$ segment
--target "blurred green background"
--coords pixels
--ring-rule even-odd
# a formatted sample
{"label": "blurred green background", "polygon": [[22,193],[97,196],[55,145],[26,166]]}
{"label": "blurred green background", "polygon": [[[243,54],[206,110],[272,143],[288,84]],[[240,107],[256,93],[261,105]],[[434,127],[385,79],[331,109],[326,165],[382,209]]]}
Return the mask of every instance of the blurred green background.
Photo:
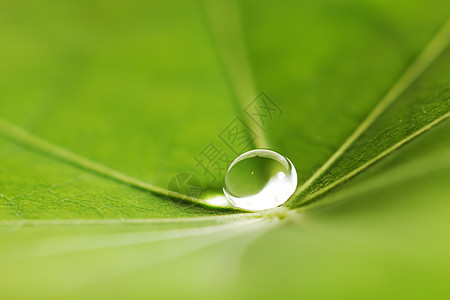
{"label": "blurred green background", "polygon": [[[447,299],[450,295],[449,187],[450,167],[449,122],[444,122],[314,202],[324,206],[297,210],[307,197],[340,179],[437,120],[444,120],[449,112],[450,61],[449,32],[450,3],[446,1],[265,1],[0,1],[0,297],[6,299],[116,298],[221,299],[239,298],[374,299]],[[265,146],[286,155],[297,168],[300,186],[328,160],[408,71],[424,50],[429,60],[393,102],[305,193],[287,202],[290,217],[285,221],[171,200],[99,174],[44,149],[20,135],[21,131],[136,179],[164,189],[175,175],[186,171],[200,179],[206,195],[220,195],[224,168],[211,169],[212,177],[195,161],[212,142],[229,161],[238,155],[223,141],[223,133],[237,118],[248,123],[247,137],[253,142],[244,149]],[[261,128],[244,112],[262,90],[283,111]],[[440,50],[433,57],[426,50],[430,43]]]}

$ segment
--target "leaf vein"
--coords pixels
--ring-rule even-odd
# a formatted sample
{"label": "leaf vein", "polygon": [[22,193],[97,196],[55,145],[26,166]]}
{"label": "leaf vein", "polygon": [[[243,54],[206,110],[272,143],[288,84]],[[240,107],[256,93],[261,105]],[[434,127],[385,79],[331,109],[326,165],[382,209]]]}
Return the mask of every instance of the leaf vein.
{"label": "leaf vein", "polygon": [[[341,157],[344,153],[369,127],[390,105],[394,103],[405,90],[427,69],[448,46],[450,41],[450,17],[436,34],[412,64],[406,71],[397,81],[389,91],[380,101],[377,106],[373,109],[356,130],[350,135],[333,155],[301,186],[297,189],[292,198],[296,198],[316,181],[325,171],[329,169],[331,165]],[[387,151],[393,148],[397,148],[397,144],[385,151],[383,157],[393,151]],[[357,170],[366,168],[360,167],[347,175],[351,174]],[[334,186],[338,184],[331,183],[329,186]],[[377,161],[378,156],[371,161]],[[407,136],[406,141],[411,140]],[[365,166],[371,165],[366,163]],[[342,182],[339,178],[338,182]],[[412,135],[415,136],[417,132]],[[398,143],[403,144],[402,141]]]}

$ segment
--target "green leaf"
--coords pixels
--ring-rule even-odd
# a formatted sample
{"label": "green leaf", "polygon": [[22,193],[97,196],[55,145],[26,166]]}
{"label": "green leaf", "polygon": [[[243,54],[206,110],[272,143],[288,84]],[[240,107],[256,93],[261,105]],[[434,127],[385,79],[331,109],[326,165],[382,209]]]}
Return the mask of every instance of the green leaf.
{"label": "green leaf", "polygon": [[[0,49],[0,261],[0,298],[93,298],[259,298],[439,298],[449,298],[449,220],[450,124],[447,120],[450,115],[450,34],[449,9],[447,1],[324,1],[276,3],[265,1],[144,2],[69,1],[33,4],[17,1],[0,3],[0,32],[5,42]],[[299,189],[285,206],[259,213],[241,212],[223,204],[220,173],[208,174],[195,159],[212,143],[230,160],[236,155],[224,142],[223,134],[236,118],[246,122],[255,147],[269,147],[291,158],[299,173]],[[245,110],[262,90],[283,110],[281,117],[271,118],[261,128]],[[170,180],[183,171],[199,178],[205,191],[201,198],[167,190]]]}

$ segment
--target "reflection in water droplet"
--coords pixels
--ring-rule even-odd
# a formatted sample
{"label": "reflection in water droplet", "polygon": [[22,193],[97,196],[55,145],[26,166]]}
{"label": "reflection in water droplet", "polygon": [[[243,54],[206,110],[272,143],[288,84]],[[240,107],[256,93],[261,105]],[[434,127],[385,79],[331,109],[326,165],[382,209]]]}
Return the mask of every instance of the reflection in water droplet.
{"label": "reflection in water droplet", "polygon": [[286,202],[289,197],[294,193],[297,185],[297,174],[295,168],[289,159],[273,151],[264,149],[256,149],[247,152],[236,158],[231,164],[225,176],[223,186],[223,190],[226,196],[234,206],[248,210],[256,211],[268,209],[276,207]]}

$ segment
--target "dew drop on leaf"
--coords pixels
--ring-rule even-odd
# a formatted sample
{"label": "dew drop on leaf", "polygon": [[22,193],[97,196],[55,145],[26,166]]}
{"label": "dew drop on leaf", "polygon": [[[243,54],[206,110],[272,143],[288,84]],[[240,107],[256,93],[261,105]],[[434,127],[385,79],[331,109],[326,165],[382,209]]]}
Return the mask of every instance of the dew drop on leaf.
{"label": "dew drop on leaf", "polygon": [[286,202],[291,195],[295,192],[297,185],[297,174],[294,166],[289,159],[276,152],[265,149],[256,149],[247,152],[237,157],[231,164],[224,178],[223,186],[223,190],[227,198],[234,206],[248,210],[256,211],[268,209],[276,207]]}

